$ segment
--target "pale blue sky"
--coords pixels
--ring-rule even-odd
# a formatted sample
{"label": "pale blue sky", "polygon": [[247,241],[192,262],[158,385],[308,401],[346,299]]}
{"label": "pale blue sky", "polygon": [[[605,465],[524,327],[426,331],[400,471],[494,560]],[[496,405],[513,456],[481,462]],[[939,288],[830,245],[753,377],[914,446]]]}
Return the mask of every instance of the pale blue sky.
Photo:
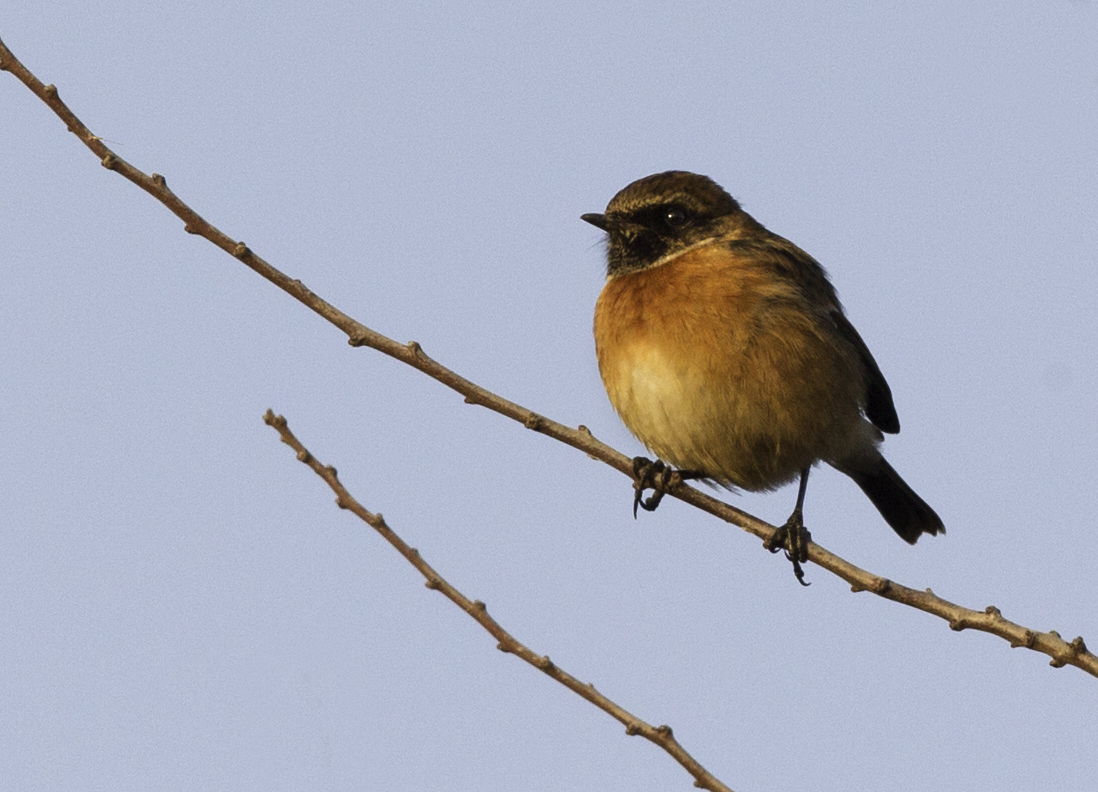
{"label": "pale blue sky", "polygon": [[[663,753],[511,656],[436,593],[378,537],[334,506],[331,494],[260,421],[269,406],[441,572],[533,647],[652,723],[670,723],[688,751],[737,791],[1086,789],[1098,775],[1094,735],[1098,680],[980,633],[953,634],[941,620],[865,595],[809,564],[807,590],[753,538],[673,501],[634,522],[627,479],[582,455],[473,406],[427,378],[368,350],[351,350],[335,329],[202,240],[140,190],[108,171],[12,76],[0,73],[0,244],[4,275],[0,298],[0,787],[7,789],[459,790],[690,789],[690,778]],[[158,2],[14,4],[3,13],[0,38],[123,157],[154,173],[212,222],[358,319],[524,405],[639,454],[604,397],[589,327],[603,272],[600,234],[579,220],[634,178],[675,167],[713,176],[762,222],[820,259],[892,386],[904,431],[884,445],[887,457],[946,520],[948,535],[904,545],[850,481],[828,469],[812,477],[805,521],[822,545],[871,571],[1037,628],[1098,641],[1095,583],[1098,366],[1098,10],[1093,3],[325,4]],[[796,490],[731,499],[772,523],[788,516]]]}

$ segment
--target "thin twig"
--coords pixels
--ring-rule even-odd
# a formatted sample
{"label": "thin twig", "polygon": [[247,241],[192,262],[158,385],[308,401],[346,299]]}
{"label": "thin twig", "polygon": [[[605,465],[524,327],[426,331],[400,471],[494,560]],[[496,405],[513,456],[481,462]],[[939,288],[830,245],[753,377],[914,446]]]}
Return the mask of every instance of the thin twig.
{"label": "thin twig", "polygon": [[[116,155],[75,116],[59,97],[55,86],[42,84],[0,41],[0,70],[10,71],[44,102],[66,123],[67,127],[99,157],[102,164],[144,189],[182,220],[186,231],[203,237],[235,257],[344,332],[352,346],[368,346],[417,369],[461,394],[467,403],[480,405],[521,423],[527,427],[580,450],[632,478],[632,460],[596,439],[584,426],[573,429],[549,419],[476,385],[428,357],[417,342],[399,343],[359,323],[309,290],[301,281],[292,279],[266,262],[240,241],[235,241],[205,220],[167,188],[165,178],[158,174],[147,175]],[[1071,664],[1098,678],[1098,657],[1088,651],[1081,636],[1068,643],[1055,631],[1042,632],[1030,629],[1003,618],[999,609],[991,605],[982,612],[965,608],[935,595],[930,589],[916,590],[867,572],[813,543],[809,547],[809,560],[848,582],[853,591],[867,591],[943,618],[955,630],[974,629],[1002,637],[1013,647],[1025,647],[1050,656],[1053,668]],[[736,508],[680,483],[669,494],[739,527],[766,541],[772,537],[776,528]]]}
{"label": "thin twig", "polygon": [[548,656],[537,654],[513,636],[489,615],[484,602],[468,598],[448,582],[422,558],[418,550],[409,546],[385,521],[380,513],[370,512],[353,497],[339,480],[335,467],[324,465],[311,454],[290,430],[284,417],[267,410],[263,421],[278,431],[283,442],[295,450],[298,460],[307,465],[335,491],[337,506],[350,511],[372,527],[424,576],[427,588],[440,592],[470,616],[498,641],[497,649],[515,655],[621,722],[629,735],[639,735],[663,749],[694,777],[696,787],[717,792],[733,792],[687,752],[675,738],[668,725],[654,726],[635,716],[598,691],[592,683],[583,683],[551,661]]}

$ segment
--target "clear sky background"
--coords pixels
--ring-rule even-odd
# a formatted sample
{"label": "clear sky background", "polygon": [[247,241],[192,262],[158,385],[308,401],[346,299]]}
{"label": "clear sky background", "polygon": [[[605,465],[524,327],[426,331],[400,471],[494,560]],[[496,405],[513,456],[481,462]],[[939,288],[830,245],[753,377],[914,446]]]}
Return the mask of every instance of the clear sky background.
{"label": "clear sky background", "polygon": [[[439,384],[370,350],[352,350],[336,330],[201,238],[135,186],[109,173],[20,82],[0,73],[0,788],[16,790],[453,790],[690,789],[691,778],[663,753],[510,655],[352,516],[260,419],[267,407],[285,415],[306,445],[449,579],[531,646],[653,724],[669,723],[688,751],[737,791],[1092,789],[1098,774],[1098,680],[982,633],[952,633],[942,620],[860,593],[811,564],[807,590],[755,538],[674,501],[633,521],[628,479],[574,451],[462,400]],[[1098,464],[1098,8],[1093,2],[739,3],[232,3],[110,1],[6,4],[0,37],[123,157],[155,173],[210,221],[369,326],[424,350],[485,387],[634,454],[641,451],[610,409],[597,374],[589,325],[604,271],[601,234],[579,220],[635,178],[670,168],[699,171],[721,182],[758,220],[820,259],[891,384],[904,429],[885,454],[946,521],[948,534],[907,547],[848,479],[827,468],[813,476],[805,519],[818,542],[866,569],[978,609],[993,604],[1024,625],[1097,641],[1095,481]],[[730,499],[770,522],[785,520],[796,496],[794,489]]]}

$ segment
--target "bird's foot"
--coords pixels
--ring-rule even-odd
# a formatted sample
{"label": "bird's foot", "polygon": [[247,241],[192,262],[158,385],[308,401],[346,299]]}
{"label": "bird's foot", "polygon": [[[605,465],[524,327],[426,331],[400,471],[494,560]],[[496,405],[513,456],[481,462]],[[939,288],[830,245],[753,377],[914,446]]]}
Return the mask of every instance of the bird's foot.
{"label": "bird's foot", "polygon": [[[664,496],[677,481],[677,472],[659,460],[653,461],[645,457],[635,457],[632,462],[634,481],[634,491],[633,514],[636,519],[638,506],[648,511],[655,511]],[[646,489],[653,489],[653,494],[647,498],[643,498]]]}
{"label": "bird's foot", "polygon": [[[637,519],[637,505],[647,512],[655,512],[663,499],[663,495],[667,494],[685,480],[703,478],[703,475],[692,470],[676,470],[658,459],[654,462],[647,457],[633,457],[632,465],[632,516]],[[645,498],[645,490],[651,490],[652,494]]]}
{"label": "bird's foot", "polygon": [[[649,512],[656,510],[665,494],[683,481],[702,478],[703,474],[693,471],[677,471],[659,460],[653,461],[645,457],[635,457],[632,461],[634,481],[634,493],[633,512],[636,519],[638,506]],[[644,499],[644,491],[650,489],[654,492]]]}
{"label": "bird's foot", "polygon": [[808,546],[811,541],[811,535],[804,525],[801,511],[798,507],[790,516],[784,525],[778,528],[774,535],[768,540],[764,542],[764,547],[773,554],[785,549],[786,558],[792,563],[795,576],[801,585],[806,586],[811,585],[804,580],[804,572],[801,564],[808,561]]}

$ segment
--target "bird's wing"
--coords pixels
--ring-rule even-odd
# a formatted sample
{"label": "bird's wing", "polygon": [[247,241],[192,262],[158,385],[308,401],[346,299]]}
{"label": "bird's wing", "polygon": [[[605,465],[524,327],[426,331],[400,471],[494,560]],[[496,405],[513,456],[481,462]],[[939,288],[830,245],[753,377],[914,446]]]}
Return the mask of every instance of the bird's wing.
{"label": "bird's wing", "polygon": [[866,417],[883,432],[893,434],[900,432],[900,425],[889,385],[864,341],[840,309],[832,311],[830,315],[838,331],[856,350],[865,368],[867,389],[865,412]]}

